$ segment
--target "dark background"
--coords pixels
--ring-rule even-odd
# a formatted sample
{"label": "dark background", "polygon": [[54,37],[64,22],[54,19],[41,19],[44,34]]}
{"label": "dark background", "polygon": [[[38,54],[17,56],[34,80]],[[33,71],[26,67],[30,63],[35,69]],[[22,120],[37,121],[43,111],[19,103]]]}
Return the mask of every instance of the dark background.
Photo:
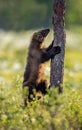
{"label": "dark background", "polygon": [[[53,10],[53,6],[54,0],[0,0],[0,28],[6,30],[17,30],[15,31],[22,30],[27,30],[35,28],[46,27],[52,27],[52,22]],[[82,24],[82,0],[67,0],[66,15],[66,28],[70,28],[72,26],[81,26]]]}

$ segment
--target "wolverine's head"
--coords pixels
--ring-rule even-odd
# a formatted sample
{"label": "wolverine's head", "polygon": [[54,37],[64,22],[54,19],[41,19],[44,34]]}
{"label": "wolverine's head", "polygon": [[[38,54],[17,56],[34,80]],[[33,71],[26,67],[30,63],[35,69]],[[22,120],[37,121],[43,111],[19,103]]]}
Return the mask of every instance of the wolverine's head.
{"label": "wolverine's head", "polygon": [[34,33],[33,38],[34,41],[40,43],[40,44],[43,43],[44,40],[50,31],[50,29],[45,29],[41,30],[37,32]]}

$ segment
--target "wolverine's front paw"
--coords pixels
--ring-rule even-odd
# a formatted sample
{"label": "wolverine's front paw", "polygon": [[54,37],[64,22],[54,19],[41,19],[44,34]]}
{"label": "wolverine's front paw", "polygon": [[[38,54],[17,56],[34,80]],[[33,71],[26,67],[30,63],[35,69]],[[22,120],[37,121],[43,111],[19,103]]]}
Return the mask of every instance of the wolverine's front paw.
{"label": "wolverine's front paw", "polygon": [[61,51],[61,47],[59,46],[55,46],[57,47],[54,47],[55,54],[59,54]]}

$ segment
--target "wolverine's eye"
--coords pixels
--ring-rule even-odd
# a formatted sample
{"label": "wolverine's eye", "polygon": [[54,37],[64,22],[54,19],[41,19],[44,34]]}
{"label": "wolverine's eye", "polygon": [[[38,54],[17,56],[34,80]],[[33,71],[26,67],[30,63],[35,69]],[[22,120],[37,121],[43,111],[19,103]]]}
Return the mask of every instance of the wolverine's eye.
{"label": "wolverine's eye", "polygon": [[42,40],[43,40],[43,36],[39,35],[39,39]]}
{"label": "wolverine's eye", "polygon": [[40,43],[42,43],[44,39],[43,36],[40,35],[38,40],[39,40]]}

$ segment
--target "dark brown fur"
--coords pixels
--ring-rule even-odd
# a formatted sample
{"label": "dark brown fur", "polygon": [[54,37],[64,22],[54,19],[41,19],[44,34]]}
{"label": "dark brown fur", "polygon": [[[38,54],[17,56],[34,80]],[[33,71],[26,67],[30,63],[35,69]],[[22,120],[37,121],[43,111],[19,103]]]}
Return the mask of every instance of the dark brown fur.
{"label": "dark brown fur", "polygon": [[30,96],[32,93],[33,95],[33,89],[35,89],[37,93],[40,92],[43,94],[47,93],[46,92],[47,87],[48,89],[47,81],[45,79],[45,73],[44,75],[45,67],[45,62],[51,58],[53,58],[56,54],[60,53],[60,47],[53,47],[53,44],[51,44],[48,48],[44,48],[44,41],[46,37],[49,32],[49,29],[44,29],[46,30],[42,30],[35,33],[34,34],[31,41],[29,48],[28,56],[27,58],[27,62],[25,70],[23,84],[23,88],[26,87],[30,88],[29,89],[29,93],[28,97],[29,101],[31,99]]}

